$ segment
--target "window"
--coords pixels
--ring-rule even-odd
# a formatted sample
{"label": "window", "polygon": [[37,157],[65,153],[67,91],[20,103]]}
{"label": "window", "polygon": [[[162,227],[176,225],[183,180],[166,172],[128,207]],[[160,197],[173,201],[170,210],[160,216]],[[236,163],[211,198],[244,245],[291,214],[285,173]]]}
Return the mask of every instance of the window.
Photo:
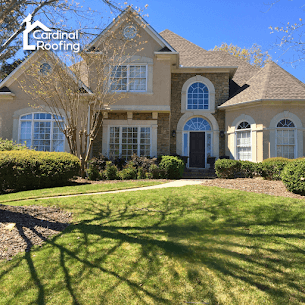
{"label": "window", "polygon": [[[32,113],[20,117],[20,130],[19,143],[23,143],[26,142],[26,147],[31,147],[39,151],[51,151],[64,152],[64,135],[61,131],[59,124],[63,124],[64,118],[55,116],[47,113]],[[54,119],[57,118],[59,122]]]}
{"label": "window", "polygon": [[111,76],[111,80],[110,91],[125,91],[142,92],[147,91],[147,65],[126,65],[124,66],[114,66],[112,70]]}
{"label": "window", "polygon": [[46,75],[50,73],[52,69],[51,65],[47,63],[44,63],[40,65],[40,67],[39,71],[42,75]]}
{"label": "window", "polygon": [[251,127],[249,123],[245,121],[243,121],[238,125],[236,133],[236,138],[237,158],[239,160],[248,161],[252,161],[251,150]]}
{"label": "window", "polygon": [[131,156],[135,153],[140,156],[150,156],[151,144],[151,132],[150,127],[110,127],[109,148],[109,157],[112,158],[121,157],[126,159]]}
{"label": "window", "polygon": [[277,134],[276,138],[277,142],[276,144],[277,150],[277,156],[291,159],[295,158],[295,126],[293,122],[291,120],[287,119],[283,119],[277,123]]}
{"label": "window", "polygon": [[209,92],[207,86],[202,83],[198,82],[192,84],[189,88],[187,92],[187,109],[209,109]]}
{"label": "window", "polygon": [[210,124],[205,120],[204,119],[199,117],[194,117],[196,118],[193,118],[188,121],[187,122],[184,127],[184,131],[200,131],[211,130]]}

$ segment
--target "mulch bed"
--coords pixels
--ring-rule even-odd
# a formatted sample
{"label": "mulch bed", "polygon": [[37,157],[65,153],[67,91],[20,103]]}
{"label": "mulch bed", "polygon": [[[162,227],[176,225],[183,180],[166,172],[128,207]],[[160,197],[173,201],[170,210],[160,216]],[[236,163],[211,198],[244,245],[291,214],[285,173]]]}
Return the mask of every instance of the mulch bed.
{"label": "mulch bed", "polygon": [[55,207],[29,206],[24,207],[20,206],[15,206],[1,205],[0,203],[0,260],[10,260],[15,255],[20,252],[29,251],[33,245],[41,245],[48,238],[64,230],[69,224],[72,215]]}
{"label": "mulch bed", "polygon": [[[41,245],[48,238],[61,232],[68,226],[72,219],[72,214],[55,207],[25,206],[27,207],[2,205],[0,203],[0,260],[9,260],[15,255],[20,252],[29,251],[33,245]],[[305,196],[294,194],[287,191],[282,181],[269,181],[258,178],[252,179],[241,178],[237,179],[204,179],[202,185],[209,186],[217,186],[223,188],[235,189],[258,193],[263,193],[276,196],[280,196],[301,199],[305,199]],[[101,183],[115,183],[118,181],[90,181],[83,179],[79,179],[73,182],[74,184]]]}

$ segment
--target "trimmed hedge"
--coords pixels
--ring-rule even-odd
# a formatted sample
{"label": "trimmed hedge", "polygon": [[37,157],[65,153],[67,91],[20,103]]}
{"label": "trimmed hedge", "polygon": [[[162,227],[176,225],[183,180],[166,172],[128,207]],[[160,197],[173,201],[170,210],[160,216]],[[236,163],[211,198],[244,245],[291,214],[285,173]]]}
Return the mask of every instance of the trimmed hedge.
{"label": "trimmed hedge", "polygon": [[179,158],[174,156],[162,156],[159,166],[160,169],[165,171],[165,178],[170,179],[178,179],[182,178],[182,177],[184,170],[185,165],[183,161]]}
{"label": "trimmed hedge", "polygon": [[8,189],[20,190],[24,190],[65,185],[68,181],[70,179],[79,174],[80,168],[80,162],[77,157],[68,153],[50,152],[40,152],[29,150],[24,150],[20,151],[6,151],[0,152],[0,193]]}
{"label": "trimmed hedge", "polygon": [[281,177],[284,184],[288,190],[294,193],[299,194],[305,196],[305,159],[295,159],[297,160],[290,161],[285,167],[282,172]]}
{"label": "trimmed hedge", "polygon": [[262,161],[264,162],[259,163],[257,167],[257,170],[260,176],[268,180],[281,180],[281,173],[286,165],[290,163],[291,161],[290,159],[279,157],[275,157],[273,158],[269,158]]}
{"label": "trimmed hedge", "polygon": [[215,172],[218,178],[232,179],[235,178],[235,175],[240,172],[241,166],[241,165],[240,161],[236,160],[226,159],[218,159],[215,163]]}

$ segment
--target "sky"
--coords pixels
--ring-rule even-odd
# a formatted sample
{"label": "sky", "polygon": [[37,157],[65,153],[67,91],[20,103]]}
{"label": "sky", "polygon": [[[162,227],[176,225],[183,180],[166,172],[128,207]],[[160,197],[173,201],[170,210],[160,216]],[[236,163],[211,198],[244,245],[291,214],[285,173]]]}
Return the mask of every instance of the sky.
{"label": "sky", "polygon": [[[214,0],[210,1],[204,0],[135,0],[128,3],[143,8],[147,3],[148,5],[143,14],[149,14],[144,19],[158,32],[168,29],[203,48],[209,50],[224,42],[242,47],[250,48],[255,43],[261,46],[263,50],[268,51],[274,61],[293,75],[305,83],[305,62],[300,63],[293,67],[290,62],[298,55],[294,52],[289,52],[283,55],[283,51],[275,47],[276,39],[281,36],[277,33],[271,34],[270,26],[284,26],[288,22],[292,23],[296,22],[301,18],[305,19],[305,0]],[[85,4],[97,10],[103,10],[102,6],[97,0],[85,0]],[[277,1],[273,6],[270,3]],[[101,15],[108,16],[106,12]],[[110,20],[106,18],[103,20]]]}

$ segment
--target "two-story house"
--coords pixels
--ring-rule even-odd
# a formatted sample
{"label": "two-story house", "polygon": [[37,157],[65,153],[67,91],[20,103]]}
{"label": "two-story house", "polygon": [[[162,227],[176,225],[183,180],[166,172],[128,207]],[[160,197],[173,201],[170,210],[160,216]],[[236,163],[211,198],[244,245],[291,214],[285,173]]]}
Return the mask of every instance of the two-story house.
{"label": "two-story house", "polygon": [[[100,153],[109,156],[129,157],[133,154],[153,156],[175,154],[189,157],[187,166],[193,168],[207,168],[207,156],[217,157],[226,155],[233,159],[248,160],[257,162],[270,157],[298,158],[305,155],[305,85],[272,61],[262,68],[258,68],[225,52],[219,51],[207,51],[168,30],[159,33],[133,10],[128,8],[103,31],[84,51],[91,52],[99,49],[99,44],[108,31],[116,31],[123,41],[137,36],[145,41],[141,50],[117,69],[121,84],[114,89],[127,94],[111,106],[109,110],[102,112],[103,122],[93,147],[93,155]],[[22,142],[25,140],[38,150],[68,150],[63,136],[53,123],[52,118],[48,111],[40,113],[28,106],[34,102],[25,94],[18,84],[18,78],[22,77],[23,70],[18,67],[0,85],[0,137]],[[94,78],[89,69],[84,77],[89,88],[94,91]],[[43,145],[36,141],[37,136],[45,141]],[[54,146],[51,140],[55,137],[60,140]],[[23,66],[33,59],[34,55],[27,59]],[[51,136],[45,137],[46,131]]]}

